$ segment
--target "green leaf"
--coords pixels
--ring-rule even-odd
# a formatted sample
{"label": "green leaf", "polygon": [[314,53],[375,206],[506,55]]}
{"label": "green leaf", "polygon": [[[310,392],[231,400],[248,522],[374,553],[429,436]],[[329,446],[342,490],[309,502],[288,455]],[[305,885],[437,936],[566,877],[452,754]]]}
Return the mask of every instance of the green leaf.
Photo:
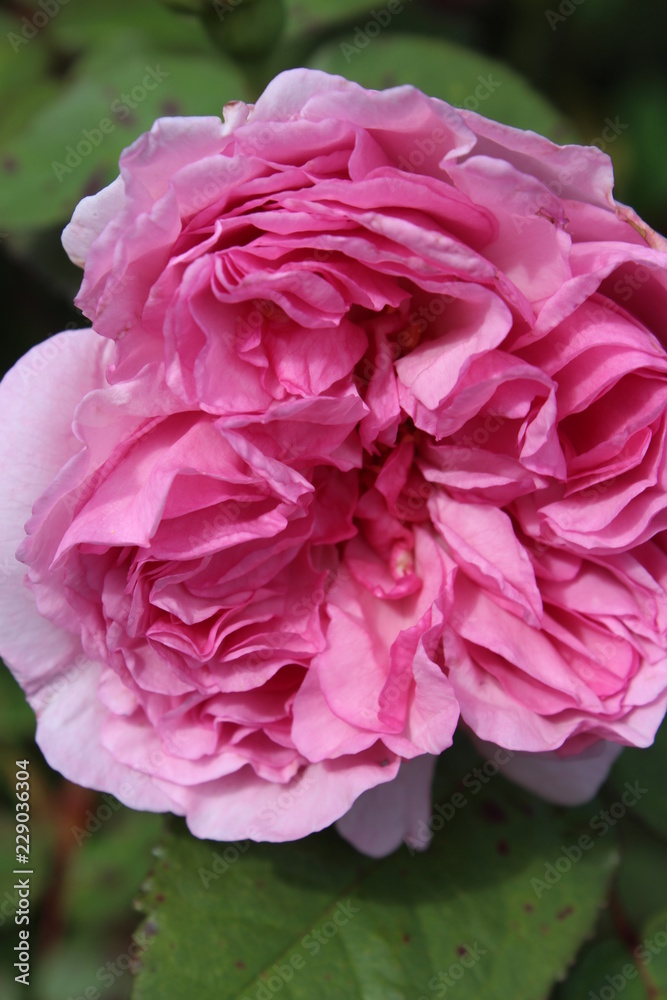
{"label": "green leaf", "polygon": [[[124,937],[107,935],[94,940],[76,938],[58,942],[58,947],[34,956],[32,974],[30,985],[34,991],[32,995],[42,1000],[103,1000],[125,1000],[130,994],[132,954]],[[107,992],[113,986],[113,993]]]}
{"label": "green leaf", "polygon": [[372,6],[371,0],[286,0],[285,4],[287,15],[286,36],[295,37],[307,34],[317,34],[326,30],[339,28],[343,24],[350,22],[367,14]]}
{"label": "green leaf", "polygon": [[604,939],[585,946],[566,982],[557,989],[554,1000],[581,1000],[591,998],[611,998],[622,993],[623,1000],[659,1000],[667,995],[667,909],[656,915],[644,927],[640,935],[631,933],[625,941],[617,937]]}
{"label": "green leaf", "polygon": [[0,17],[0,34],[4,41],[0,48],[0,100],[2,104],[2,116],[0,122],[0,143],[4,144],[23,127],[24,123],[46,102],[52,99],[58,88],[55,80],[49,78],[49,54],[45,46],[31,43],[20,34],[21,21],[4,13]]}
{"label": "green leaf", "polygon": [[204,5],[203,22],[209,36],[216,46],[224,53],[238,60],[261,58],[275,46],[284,30],[285,22],[285,12],[282,0],[234,0],[228,3],[229,9],[225,8],[224,2],[217,5],[212,3]]}
{"label": "green leaf", "polygon": [[645,1000],[648,996],[636,965],[630,953],[619,939],[598,941],[587,947],[566,981],[558,990],[557,1000],[588,1000],[592,991],[594,998],[600,997],[600,991],[606,997],[613,997],[622,990],[623,1000]]}
{"label": "green leaf", "polygon": [[106,0],[86,0],[86,3],[70,3],[63,7],[47,29],[59,45],[74,50],[94,48],[101,49],[114,42],[115,36],[133,36],[141,45],[177,52],[211,52],[204,29],[197,17],[182,16],[169,9],[157,0],[114,0],[113,4]]}
{"label": "green leaf", "polygon": [[138,812],[123,807],[110,796],[100,796],[87,815],[84,827],[72,827],[71,853],[64,883],[64,902],[71,927],[97,932],[113,914],[127,912],[136,893],[136,888],[141,881],[151,849],[159,838],[163,823],[162,815]]}
{"label": "green leaf", "polygon": [[643,977],[646,982],[655,986],[660,992],[646,993],[653,1000],[667,996],[667,908],[655,916],[644,926],[641,942],[637,947],[637,964],[642,967]]}
{"label": "green leaf", "polygon": [[633,928],[639,928],[656,913],[667,907],[667,855],[664,844],[640,823],[629,816],[619,823],[618,835],[620,840],[621,862],[616,879],[615,892],[625,919]]}
{"label": "green leaf", "polygon": [[219,57],[199,57],[132,48],[129,42],[116,51],[112,48],[93,55],[78,66],[76,78],[34,116],[20,135],[5,146],[3,161],[11,167],[6,169],[0,191],[0,228],[39,227],[67,221],[81,196],[97,191],[118,175],[118,155],[161,115],[220,115],[225,102],[244,97],[245,88],[239,71]]}
{"label": "green leaf", "polygon": [[30,739],[34,736],[36,724],[34,713],[26,701],[25,695],[5,665],[0,660],[0,743],[8,747],[14,747],[20,741]]}
{"label": "green leaf", "polygon": [[608,151],[616,163],[621,157],[621,165],[626,168],[621,174],[621,180],[626,184],[631,204],[641,213],[650,206],[664,207],[667,202],[667,177],[664,167],[667,154],[667,84],[662,73],[645,71],[631,84],[627,83],[615,96],[614,107],[618,107],[622,123],[626,124],[627,129]]}
{"label": "green leaf", "polygon": [[667,837],[667,800],[664,794],[664,778],[667,767],[667,726],[663,724],[656,737],[654,744],[647,749],[626,748],[616,762],[610,776],[610,786],[618,798],[622,793],[626,782],[633,786],[638,783],[641,788],[646,790],[633,809],[633,814],[639,816],[655,831],[663,837]]}
{"label": "green leaf", "polygon": [[466,48],[438,39],[386,33],[370,39],[362,32],[367,41],[365,45],[355,31],[322,46],[310,57],[309,66],[352,79],[368,88],[383,89],[401,84],[412,84],[431,96],[437,97],[459,107],[465,107],[506,124],[534,130],[558,142],[573,141],[571,130],[560,113],[556,110],[513,70],[501,63]]}
{"label": "green leaf", "polygon": [[[243,843],[230,845],[193,839],[181,821],[173,822],[161,845],[140,906],[147,917],[142,929],[149,941],[133,995],[135,1000],[190,1000],[192,994],[224,1000],[268,1000],[278,989],[283,1000],[368,1000],[410,1000],[456,982],[456,1000],[540,1000],[566,969],[595,922],[616,859],[613,832],[597,839],[589,826],[600,803],[569,812],[551,807],[495,778],[485,786],[470,773],[470,781],[458,788],[465,805],[455,808],[449,795],[434,814],[442,823],[425,853],[402,850],[379,862],[360,855],[330,830],[297,842],[277,845]],[[572,863],[564,853],[585,833],[591,836],[591,847]],[[443,755],[449,769],[456,764],[456,753]],[[556,879],[544,883],[553,867]]]}

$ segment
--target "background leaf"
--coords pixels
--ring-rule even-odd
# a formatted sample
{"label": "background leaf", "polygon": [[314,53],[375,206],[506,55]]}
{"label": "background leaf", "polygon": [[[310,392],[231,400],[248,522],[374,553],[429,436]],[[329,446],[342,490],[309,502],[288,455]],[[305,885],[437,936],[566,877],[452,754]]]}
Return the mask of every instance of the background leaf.
{"label": "background leaf", "polygon": [[34,735],[36,725],[34,713],[26,701],[24,693],[10,673],[0,661],[0,732],[2,736],[2,742],[8,749],[23,739],[30,738]]}
{"label": "background leaf", "polygon": [[[551,982],[564,974],[582,940],[591,932],[617,857],[612,831],[599,840],[589,827],[597,805],[568,811],[552,808],[496,778],[483,785],[470,770],[457,792],[467,800],[460,809],[452,805],[453,789],[441,800],[443,817],[452,814],[424,854],[403,849],[380,862],[358,854],[330,830],[295,843],[226,845],[193,839],[180,821],[172,823],[159,849],[141,906],[148,918],[142,927],[152,935],[133,994],[135,1000],[188,999],[194,987],[201,996],[224,1000],[268,996],[281,981],[281,996],[292,1000],[377,997],[386,1000],[409,1000],[455,981],[458,1000],[483,997],[487,1000],[536,1000],[547,995]],[[591,846],[574,864],[562,853],[586,833],[591,834]],[[465,747],[447,754],[448,771],[466,761],[480,765]],[[559,865],[553,885],[537,886],[533,879],[543,883],[549,865]]]}
{"label": "background leaf", "polygon": [[634,812],[662,837],[667,838],[667,799],[665,795],[665,775],[667,771],[667,726],[663,724],[656,737],[654,744],[647,749],[626,748],[616,762],[610,776],[610,785],[618,795],[626,782],[635,783],[638,779],[648,792],[640,798]]}
{"label": "background leaf", "polygon": [[352,22],[368,13],[370,6],[367,0],[286,0],[285,4],[287,16],[287,21],[285,33],[288,38],[293,38],[305,35],[314,35],[330,29],[340,28],[341,24]]}
{"label": "background leaf", "polygon": [[[586,949],[582,957],[564,985],[559,989],[558,1000],[583,1000],[590,997],[591,991],[597,999],[601,990],[607,990],[607,995],[613,996],[619,991],[616,987],[620,985],[624,1000],[645,1000],[649,996],[635,964],[631,962],[631,957],[621,941],[614,939],[596,942]],[[621,971],[630,967],[630,977]]]}
{"label": "background leaf", "polygon": [[121,151],[150,127],[156,118],[167,115],[221,115],[224,102],[244,97],[244,83],[238,71],[221,59],[206,59],[192,55],[160,54],[146,49],[132,48],[129,38],[116,49],[108,49],[85,60],[79,66],[75,79],[67,86],[33,118],[22,134],[6,146],[5,159],[12,163],[0,191],[0,225],[37,227],[67,219],[81,196],[98,190],[118,175],[118,159]]}
{"label": "background leaf", "polygon": [[150,47],[155,51],[202,52],[207,51],[211,53],[202,24],[197,17],[186,17],[175,15],[166,10],[158,0],[114,0],[113,4],[106,0],[86,0],[85,4],[67,3],[53,20],[50,30],[56,43],[75,51],[93,46],[101,48],[114,44],[117,36],[133,36],[139,44]]}
{"label": "background leaf", "polygon": [[[0,344],[5,368],[36,342],[67,326],[85,325],[70,302],[82,275],[64,256],[59,235],[77,201],[116,175],[118,152],[167,109],[218,114],[228,98],[255,99],[268,77],[288,67],[313,62],[376,87],[408,81],[460,105],[473,95],[481,74],[503,81],[477,108],[480,113],[549,134],[558,141],[599,141],[607,117],[627,126],[606,150],[614,161],[618,199],[631,204],[658,230],[667,231],[667,198],[664,42],[654,7],[629,0],[595,0],[561,6],[570,12],[552,28],[546,15],[562,5],[515,0],[405,0],[402,11],[369,45],[345,58],[342,49],[385,3],[360,0],[286,0],[286,28],[263,68],[219,56],[199,16],[173,13],[166,0],[70,0],[43,27],[13,47],[10,40],[41,7],[37,0],[11,1],[0,12],[0,210],[0,288],[6,332]],[[428,966],[455,943],[447,936],[460,918],[468,931],[479,904],[484,933],[506,919],[507,962],[498,964],[491,949],[456,985],[455,997],[517,996],[522,972],[542,975],[533,996],[544,996],[587,933],[568,910],[567,886],[578,892],[578,870],[594,860],[592,851],[539,900],[534,923],[513,923],[512,891],[518,887],[517,857],[535,864],[536,878],[558,857],[536,842],[518,803],[535,809],[540,826],[552,817],[555,852],[572,842],[557,834],[566,817],[510,790],[499,777],[490,784],[484,813],[481,794],[439,832],[423,861],[404,851],[378,866],[356,890],[365,907],[350,925],[351,953],[337,994],[337,936],[315,957],[296,944],[322,976],[313,986],[304,967],[289,983],[294,996],[390,996],[395,993],[432,1000],[437,994],[428,988]],[[105,800],[65,781],[48,768],[33,741],[34,718],[13,681],[0,666],[0,844],[5,860],[13,856],[13,761],[26,756],[31,760],[36,872],[32,896],[35,934],[34,981],[26,992],[12,980],[14,933],[8,868],[0,886],[0,995],[8,1000],[28,994],[35,1000],[65,1000],[95,988],[105,1000],[128,1000],[132,966],[109,982],[98,979],[99,968],[127,953],[136,919],[129,907],[162,819],[121,810],[79,848],[73,847],[70,827]],[[553,987],[549,1000],[590,1000],[643,941],[661,941],[667,919],[663,734],[650,751],[624,751],[598,802],[579,812],[585,830],[591,813],[616,801],[625,781],[643,780],[650,791],[594,850],[609,851],[617,834],[622,860],[595,927],[595,939],[585,941],[565,982]],[[240,895],[235,905],[229,886],[246,886],[240,873],[262,865],[269,875],[263,890],[249,882],[248,892],[266,892],[277,927],[288,914],[282,902],[314,876],[288,857],[298,850],[330,874],[311,889],[319,900],[334,892],[332,866],[364,867],[366,862],[328,832],[307,845],[252,847],[211,886],[201,956],[215,966],[219,940],[228,955],[230,926],[248,912],[248,897]],[[99,121],[120,91],[134,86],[147,63],[184,67],[105,138],[104,144],[54,187],[51,162]],[[171,986],[149,964],[180,931],[173,899],[154,886],[146,901],[162,930],[149,941],[141,987],[157,998],[171,997]],[[447,921],[442,939],[397,937],[397,923],[406,910],[407,888],[392,902],[393,887],[411,879],[428,858],[432,867],[414,883],[420,921],[439,912]],[[636,979],[617,992],[622,998],[666,996],[666,949],[658,949]],[[454,790],[445,776],[480,764],[459,749],[444,756],[436,802],[446,803]],[[386,978],[349,980],[350,969],[361,968],[352,931],[362,917],[369,923],[359,941]],[[462,860],[470,848],[489,881],[487,898]],[[184,844],[182,829],[173,843],[181,861],[189,850],[225,851],[227,845]],[[468,830],[473,814],[489,836],[466,844],[458,825]],[[188,920],[193,898],[185,869],[180,869]],[[228,968],[229,982],[248,981],[250,970]],[[496,924],[488,924],[492,893],[497,890]],[[489,877],[488,852],[505,865]],[[189,989],[187,993],[217,1000],[219,993]],[[156,867],[155,882],[169,874],[161,860]],[[173,6],[196,8],[196,0],[174,0]],[[413,974],[417,990],[399,985]],[[214,936],[219,909],[226,918]],[[460,958],[447,952],[445,969]],[[546,913],[549,898],[562,909]],[[555,106],[575,125],[569,130]],[[497,852],[503,840],[513,853]]]}
{"label": "background leaf", "polygon": [[16,34],[16,20],[0,11],[0,36],[5,40],[0,47],[0,94],[3,98],[2,116],[0,120],[0,143],[4,144],[12,135],[22,130],[27,119],[57,92],[57,83],[49,74],[49,53],[46,47],[37,45],[25,46],[25,52],[16,40],[12,45],[12,36],[21,37]]}
{"label": "background leaf", "polygon": [[504,123],[538,131],[558,142],[573,141],[573,135],[563,116],[508,66],[445,40],[386,33],[370,40],[366,47],[355,51],[357,35],[353,32],[325,44],[311,56],[309,63],[311,67],[348,77],[369,88],[379,89],[410,83],[428,94],[481,113]]}
{"label": "background leaf", "polygon": [[633,928],[640,928],[667,904],[667,855],[662,841],[634,817],[628,817],[618,829],[622,860],[615,883],[615,893],[625,922]]}

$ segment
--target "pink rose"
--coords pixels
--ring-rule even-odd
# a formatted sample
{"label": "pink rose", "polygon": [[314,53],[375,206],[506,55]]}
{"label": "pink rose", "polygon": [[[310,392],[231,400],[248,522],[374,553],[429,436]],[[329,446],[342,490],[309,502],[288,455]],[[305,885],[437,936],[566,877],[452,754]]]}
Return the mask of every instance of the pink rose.
{"label": "pink rose", "polygon": [[334,822],[360,848],[378,856],[418,837],[429,814],[431,769],[461,721],[486,753],[506,749],[506,774],[541,792],[544,774],[557,801],[580,801],[595,792],[620,745],[650,745],[665,711],[667,600],[666,354],[660,329],[667,305],[667,243],[612,198],[611,161],[595,148],[563,147],[429,98],[410,86],[376,93],[319,72],[292,69],[272,82],[255,106],[228,104],[224,118],[161,118],[122,155],[120,178],[79,205],[62,239],[70,256],[85,268],[78,304],[94,328],[61,334],[28,353],[1,383],[4,516],[1,650],[37,712],[39,744],[50,763],[73,781],[113,793],[132,807],[182,813],[197,837],[280,841],[300,837]]}

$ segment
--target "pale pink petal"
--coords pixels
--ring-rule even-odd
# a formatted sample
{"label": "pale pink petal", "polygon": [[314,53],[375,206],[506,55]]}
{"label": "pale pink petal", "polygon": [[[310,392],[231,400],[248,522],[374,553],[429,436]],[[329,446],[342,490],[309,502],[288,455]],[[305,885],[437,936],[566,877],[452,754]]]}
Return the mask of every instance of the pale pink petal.
{"label": "pale pink petal", "polygon": [[190,830],[198,837],[231,840],[249,838],[259,841],[279,842],[296,839],[328,826],[347,812],[357,798],[368,789],[391,781],[398,772],[399,762],[396,758],[389,760],[377,749],[372,748],[362,753],[310,765],[284,786],[256,778],[248,767],[235,774],[192,789],[184,789],[180,797]]}
{"label": "pale pink petal", "polygon": [[[576,806],[587,802],[594,797],[605,780],[614,762],[624,748],[620,744],[599,740],[578,754],[566,756],[555,753],[514,753],[508,762],[502,765],[502,775],[542,798],[559,805]],[[499,747],[475,738],[475,745],[483,756],[491,761]]]}
{"label": "pale pink petal", "polygon": [[25,536],[24,528],[35,502],[61,468],[81,447],[71,430],[74,411],[81,398],[101,382],[106,343],[89,330],[64,332],[35,347],[8,372],[0,384],[0,412],[3,430],[0,440],[0,462],[5,473],[0,480],[0,519],[2,526],[0,554],[0,614],[3,624],[0,653],[30,695],[36,695],[48,675],[67,668],[80,651],[80,642],[76,635],[55,627],[37,612],[33,595],[23,584],[27,568],[16,559],[16,551]]}
{"label": "pale pink petal", "polygon": [[420,838],[419,825],[428,823],[431,815],[431,787],[436,760],[434,756],[426,754],[409,761],[403,761],[396,777],[387,784],[378,785],[362,794],[347,813],[336,824],[337,831],[356,848],[369,856],[379,858],[392,853],[404,842],[421,850],[426,846]]}

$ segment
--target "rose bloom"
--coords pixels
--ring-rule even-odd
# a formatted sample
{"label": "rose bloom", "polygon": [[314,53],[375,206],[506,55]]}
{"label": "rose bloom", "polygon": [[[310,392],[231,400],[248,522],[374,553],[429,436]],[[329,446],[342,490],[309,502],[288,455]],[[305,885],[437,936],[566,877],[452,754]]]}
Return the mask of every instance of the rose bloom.
{"label": "rose bloom", "polygon": [[611,161],[596,148],[564,146],[450,106],[407,85],[378,93],[321,72],[293,69],[274,79],[255,106],[232,102],[223,117],[163,118],[121,155],[119,179],[78,206],[62,240],[85,273],[77,302],[93,329],[61,333],[22,358],[1,384],[3,547],[1,651],[38,715],[37,740],[50,764],[75,782],[111,793],[131,807],[182,814],[196,837],[281,841],[300,837],[333,823],[362,850],[381,856],[406,841],[424,847],[433,765],[460,723],[514,779],[561,802],[581,802],[594,793],[621,745],[649,746],[666,710],[666,384],[667,242],[613,199]]}

